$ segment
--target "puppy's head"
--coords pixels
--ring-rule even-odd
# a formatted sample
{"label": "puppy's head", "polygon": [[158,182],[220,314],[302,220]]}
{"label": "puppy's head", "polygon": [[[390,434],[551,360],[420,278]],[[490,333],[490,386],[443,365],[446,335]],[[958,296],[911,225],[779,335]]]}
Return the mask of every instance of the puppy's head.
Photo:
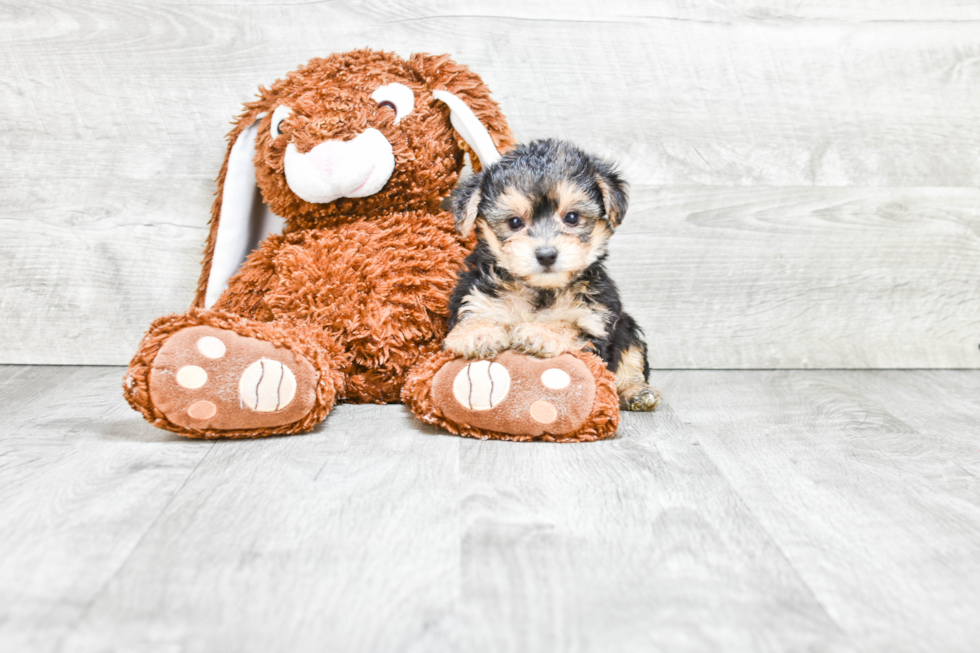
{"label": "puppy's head", "polygon": [[566,142],[550,139],[518,146],[482,172],[471,176],[453,192],[452,205],[458,231],[465,237],[474,229],[502,268],[533,286],[544,288],[561,288],[605,254],[608,239],[622,221],[628,204],[626,184],[611,165]]}

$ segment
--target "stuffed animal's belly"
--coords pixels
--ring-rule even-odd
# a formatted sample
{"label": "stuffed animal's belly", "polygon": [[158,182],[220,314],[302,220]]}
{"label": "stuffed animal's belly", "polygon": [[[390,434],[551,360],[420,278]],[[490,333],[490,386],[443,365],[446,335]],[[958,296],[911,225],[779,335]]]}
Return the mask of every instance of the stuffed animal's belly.
{"label": "stuffed animal's belly", "polygon": [[278,286],[265,298],[276,317],[311,321],[336,338],[351,356],[346,398],[353,401],[396,401],[406,374],[422,354],[438,349],[445,334],[449,296],[466,253],[452,232],[407,219],[393,225],[362,222],[326,230],[311,230],[288,235],[274,258]]}

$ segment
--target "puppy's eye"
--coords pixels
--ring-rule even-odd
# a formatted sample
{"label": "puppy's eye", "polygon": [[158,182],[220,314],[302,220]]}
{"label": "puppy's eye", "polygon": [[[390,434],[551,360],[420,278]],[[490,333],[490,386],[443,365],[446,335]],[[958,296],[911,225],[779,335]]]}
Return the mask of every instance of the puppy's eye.
{"label": "puppy's eye", "polygon": [[525,224],[523,220],[515,216],[516,217],[511,217],[508,221],[508,225],[513,231],[517,231],[521,229]]}
{"label": "puppy's eye", "polygon": [[281,134],[281,124],[293,114],[291,108],[285,105],[280,105],[274,110],[271,121],[270,134],[272,139],[278,138]]}
{"label": "puppy's eye", "polygon": [[413,111],[415,99],[413,91],[403,84],[397,83],[393,83],[379,87],[373,92],[371,96],[377,103],[379,108],[384,107],[392,109],[395,113],[395,124]]}
{"label": "puppy's eye", "polygon": [[570,212],[565,214],[563,218],[564,223],[570,226],[577,226],[580,220],[580,216],[575,212]]}

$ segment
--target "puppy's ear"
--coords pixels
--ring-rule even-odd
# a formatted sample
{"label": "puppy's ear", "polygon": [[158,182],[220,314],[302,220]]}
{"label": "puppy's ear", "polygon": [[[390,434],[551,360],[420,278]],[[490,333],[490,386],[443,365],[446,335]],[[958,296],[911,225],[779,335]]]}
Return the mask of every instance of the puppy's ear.
{"label": "puppy's ear", "polygon": [[621,225],[628,207],[628,185],[614,167],[602,161],[598,167],[596,178],[599,189],[602,196],[606,214],[611,224],[615,228]]}
{"label": "puppy's ear", "polygon": [[482,199],[481,188],[484,173],[476,173],[464,180],[453,192],[451,196],[451,204],[457,232],[464,238],[468,237],[478,216],[479,205]]}

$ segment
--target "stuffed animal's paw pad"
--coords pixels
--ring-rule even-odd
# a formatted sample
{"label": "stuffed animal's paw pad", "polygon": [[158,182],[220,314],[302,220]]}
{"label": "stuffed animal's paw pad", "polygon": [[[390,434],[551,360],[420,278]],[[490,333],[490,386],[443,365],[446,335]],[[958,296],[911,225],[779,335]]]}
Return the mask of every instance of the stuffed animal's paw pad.
{"label": "stuffed animal's paw pad", "polygon": [[290,368],[278,361],[262,358],[247,368],[240,378],[239,385],[239,393],[241,402],[253,410],[260,412],[272,412],[280,410],[288,406],[292,401],[295,395],[297,385],[295,376]]}
{"label": "stuffed animal's paw pad", "polygon": [[511,382],[510,374],[505,367],[497,363],[485,360],[481,360],[465,365],[458,373],[453,383],[453,393],[457,402],[466,409],[477,411],[489,410],[498,405],[505,399],[509,391]]}

